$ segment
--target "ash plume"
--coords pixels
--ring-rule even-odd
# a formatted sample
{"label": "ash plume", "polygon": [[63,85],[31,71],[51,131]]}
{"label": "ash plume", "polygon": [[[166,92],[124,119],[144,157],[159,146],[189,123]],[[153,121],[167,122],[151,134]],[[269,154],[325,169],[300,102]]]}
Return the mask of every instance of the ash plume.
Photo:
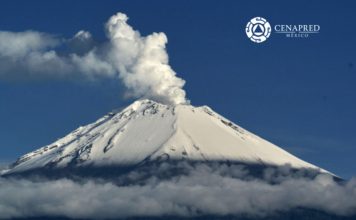
{"label": "ash plume", "polygon": [[147,98],[168,104],[183,104],[187,102],[186,94],[183,88],[185,81],[177,76],[175,72],[169,64],[169,60],[166,48],[167,36],[163,33],[153,33],[147,36],[142,36],[139,31],[135,30],[127,23],[129,17],[122,13],[117,13],[108,20],[105,26],[108,40],[103,43],[97,43],[88,31],[80,30],[71,39],[64,39],[51,34],[34,31],[13,32],[7,31],[0,31],[0,80],[47,80],[61,80],[65,79],[76,80],[89,80],[94,81],[106,78],[120,80],[126,88],[126,97],[135,98]]}

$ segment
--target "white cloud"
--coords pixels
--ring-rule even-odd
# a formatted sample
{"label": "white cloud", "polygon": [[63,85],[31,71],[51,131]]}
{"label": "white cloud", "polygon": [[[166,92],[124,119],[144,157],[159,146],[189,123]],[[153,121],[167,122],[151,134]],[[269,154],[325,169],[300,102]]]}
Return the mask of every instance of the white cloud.
{"label": "white cloud", "polygon": [[[95,49],[93,48],[87,53],[83,55],[78,55],[74,53],[69,54],[59,55],[57,50],[60,46],[64,47],[66,41],[44,33],[30,31],[14,33],[12,32],[0,32],[0,78],[5,79],[19,80],[36,79],[54,79],[77,78],[80,76],[91,79],[94,77],[104,77],[114,73],[114,71],[110,64],[102,60],[95,55]],[[83,40],[83,34],[77,34],[73,39],[79,38]]]}
{"label": "white cloud", "polygon": [[[43,180],[37,179],[33,181],[22,179],[0,179],[0,218],[40,216],[63,216],[73,218],[110,218],[144,216],[162,216],[166,215],[185,216],[210,215],[236,215],[267,216],[280,211],[287,211],[294,208],[308,208],[338,215],[356,215],[356,178],[344,184],[335,183],[329,175],[319,175],[314,179],[310,179],[287,172],[289,169],[278,169],[273,171],[277,181],[271,185],[268,179],[255,178],[247,173],[246,169],[240,165],[218,165],[208,166],[203,164],[193,167],[186,164],[173,166],[188,169],[187,174],[177,175],[171,179],[161,180],[155,175],[144,180],[141,178],[147,175],[147,171],[134,171],[124,177],[134,181],[141,180],[139,184],[119,185],[101,180],[83,180],[74,181],[66,179],[52,180]],[[167,164],[161,164],[154,172],[163,172],[173,168]]]}
{"label": "white cloud", "polygon": [[158,101],[171,104],[179,104],[187,102],[183,88],[185,81],[177,76],[168,63],[168,55],[166,50],[167,38],[164,33],[156,33],[146,36],[142,36],[127,23],[128,17],[122,13],[118,13],[109,19],[105,26],[108,38],[107,42],[97,45],[89,32],[81,30],[71,39],[61,39],[55,36],[35,31],[15,32],[0,31],[0,79],[22,80],[33,79],[88,79],[93,80],[103,78],[113,78],[122,81],[127,88],[127,96],[138,98],[149,98]]}
{"label": "white cloud", "polygon": [[0,51],[1,57],[7,57],[15,59],[20,59],[24,57],[32,52],[43,51],[47,50],[48,48],[52,48],[58,45],[60,42],[58,39],[50,35],[43,33],[33,31],[17,32],[0,31]]}

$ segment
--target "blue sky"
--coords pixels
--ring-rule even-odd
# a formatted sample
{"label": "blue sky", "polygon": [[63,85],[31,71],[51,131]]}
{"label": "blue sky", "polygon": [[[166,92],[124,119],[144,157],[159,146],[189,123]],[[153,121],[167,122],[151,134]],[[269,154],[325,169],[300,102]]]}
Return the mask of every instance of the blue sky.
{"label": "blue sky", "polygon": [[[329,170],[343,177],[356,176],[355,156],[356,152],[355,120],[356,106],[356,47],[355,40],[356,3],[349,1],[340,2],[332,1],[295,1],[288,3],[277,1],[269,4],[264,1],[242,2],[230,1],[149,1],[102,1],[59,1],[55,2],[41,1],[0,1],[0,30],[17,32],[27,30],[32,30],[49,33],[65,38],[70,38],[79,30],[83,29],[91,32],[96,41],[106,41],[104,24],[110,16],[120,11],[126,13],[130,18],[128,23],[145,35],[161,31],[167,35],[170,64],[180,77],[186,80],[185,90],[193,105],[208,105],[221,114],[245,128],[282,147],[305,160]],[[22,80],[18,81],[0,80],[0,161],[10,161],[27,152],[49,143],[66,134],[79,126],[92,122],[111,110],[129,104],[132,100],[123,100],[123,86],[112,80],[102,80],[98,82],[54,80]],[[262,15],[272,24],[319,24],[321,29],[319,34],[303,39],[289,39],[281,35],[272,33],[266,42],[259,44],[253,43],[246,37],[245,27],[250,18]]]}

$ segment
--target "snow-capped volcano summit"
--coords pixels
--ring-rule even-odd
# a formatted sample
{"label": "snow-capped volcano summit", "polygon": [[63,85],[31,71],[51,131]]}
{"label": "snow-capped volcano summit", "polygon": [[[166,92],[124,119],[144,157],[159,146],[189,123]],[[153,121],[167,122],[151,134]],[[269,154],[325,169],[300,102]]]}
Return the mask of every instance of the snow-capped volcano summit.
{"label": "snow-capped volcano summit", "polygon": [[295,168],[306,168],[317,169],[324,173],[325,171],[292,155],[279,147],[247,131],[218,114],[206,106],[196,107],[189,105],[181,105],[171,106],[162,104],[149,100],[139,100],[119,112],[111,112],[93,123],[79,128],[53,143],[20,157],[5,173],[9,174],[47,167],[54,168],[64,168],[70,166],[78,167],[93,166],[108,166],[112,165],[123,166],[139,164],[145,161],[168,160],[179,160],[184,159],[202,161],[236,161],[264,165],[280,165],[289,164]]}

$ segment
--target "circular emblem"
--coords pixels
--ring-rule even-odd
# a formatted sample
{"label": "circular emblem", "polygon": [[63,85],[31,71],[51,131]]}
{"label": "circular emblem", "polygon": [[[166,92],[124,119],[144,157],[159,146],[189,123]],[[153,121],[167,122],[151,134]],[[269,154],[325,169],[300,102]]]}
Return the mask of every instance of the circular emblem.
{"label": "circular emblem", "polygon": [[261,17],[257,17],[253,18],[247,23],[246,28],[246,33],[249,39],[250,38],[253,42],[260,43],[261,43],[267,40],[271,33],[271,27],[268,21],[265,19]]}

